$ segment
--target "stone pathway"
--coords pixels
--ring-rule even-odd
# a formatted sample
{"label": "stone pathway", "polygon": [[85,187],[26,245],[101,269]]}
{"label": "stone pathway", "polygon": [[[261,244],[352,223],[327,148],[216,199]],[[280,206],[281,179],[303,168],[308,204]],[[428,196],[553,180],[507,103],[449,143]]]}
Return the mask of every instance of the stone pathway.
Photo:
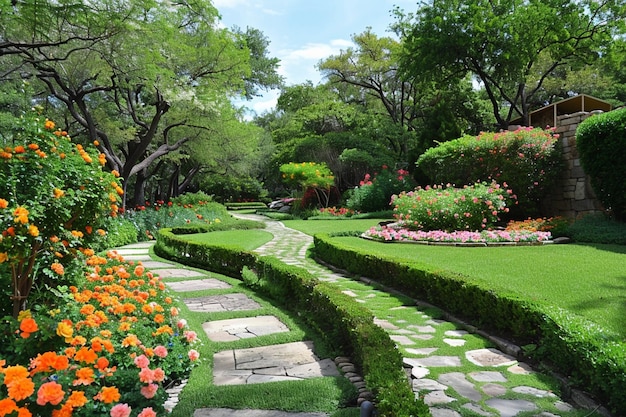
{"label": "stone pathway", "polygon": [[[423,310],[430,310],[423,304],[407,305],[399,300],[398,305],[388,310],[384,317],[376,317],[377,324],[387,330],[404,356],[405,366],[416,396],[422,397],[429,406],[434,417],[493,416],[511,417],[518,416],[608,416],[608,412],[600,407],[596,410],[592,404],[582,412],[547,389],[533,388],[540,376],[528,365],[517,360],[516,356],[520,349],[499,339],[470,332],[455,323],[438,319]],[[329,361],[318,361],[307,341],[284,350],[273,346],[253,349],[227,350],[215,354],[214,372],[216,384],[253,383],[337,374],[336,366]],[[274,235],[274,239],[254,251],[260,255],[274,255],[286,263],[303,267],[322,280],[332,282],[345,293],[366,306],[390,295],[365,282],[359,282],[328,269],[305,257],[306,253],[313,241],[312,237],[261,216],[236,214],[236,216],[266,221],[266,230]],[[289,330],[275,318],[252,315],[247,319],[225,320],[206,323],[202,326],[210,339],[227,341]],[[223,289],[221,281],[205,277],[167,284],[179,293],[190,308],[212,311],[219,308],[226,309],[255,310],[246,295],[213,296],[191,299],[184,299],[184,291],[200,289]],[[137,248],[145,248],[147,244],[135,244],[117,251],[127,259],[140,260],[157,275],[172,277],[191,277],[189,270],[175,264],[155,263],[145,254],[137,252]],[[250,417],[322,417],[320,413],[285,413],[269,410],[252,410],[240,411],[217,409],[197,409],[194,417],[219,417],[223,416]]]}

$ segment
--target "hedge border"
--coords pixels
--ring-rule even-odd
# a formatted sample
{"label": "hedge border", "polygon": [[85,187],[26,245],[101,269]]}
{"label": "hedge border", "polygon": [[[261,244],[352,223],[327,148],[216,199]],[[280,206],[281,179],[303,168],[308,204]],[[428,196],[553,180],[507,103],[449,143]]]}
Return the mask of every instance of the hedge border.
{"label": "hedge border", "polygon": [[548,308],[528,301],[516,295],[498,291],[465,281],[462,275],[442,270],[435,270],[419,263],[410,263],[403,259],[375,256],[368,252],[355,250],[333,240],[330,234],[319,234],[314,236],[314,256],[331,265],[375,280],[408,296],[433,304],[478,326],[526,345],[529,358],[547,364],[557,372],[568,377],[568,384],[590,393],[617,415],[622,415],[626,409],[626,343],[620,341],[618,336],[589,321],[557,308]]}
{"label": "hedge border", "polygon": [[174,234],[190,233],[183,228],[159,230],[154,250],[157,255],[183,264],[213,271],[242,280],[242,271],[247,268],[255,273],[259,280],[254,286],[257,290],[270,296],[285,308],[297,313],[324,337],[328,343],[350,357],[360,369],[368,390],[372,392],[379,417],[430,416],[429,407],[421,400],[415,397],[403,368],[402,356],[385,330],[374,324],[372,313],[331,285],[320,281],[303,268],[288,265],[274,257],[268,256],[261,257],[233,246],[204,244],[183,240]]}

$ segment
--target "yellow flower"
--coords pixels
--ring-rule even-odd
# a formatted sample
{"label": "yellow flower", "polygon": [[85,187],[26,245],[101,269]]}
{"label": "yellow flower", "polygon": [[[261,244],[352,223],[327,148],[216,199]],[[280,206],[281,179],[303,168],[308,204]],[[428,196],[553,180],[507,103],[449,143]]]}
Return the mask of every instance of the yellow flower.
{"label": "yellow flower", "polygon": [[24,224],[28,223],[28,217],[29,211],[25,208],[21,206],[18,206],[14,211],[15,222]]}
{"label": "yellow flower", "polygon": [[31,312],[30,309],[26,309],[28,310],[23,310],[19,312],[17,319],[19,321],[21,321],[27,318],[32,318]]}
{"label": "yellow flower", "polygon": [[61,337],[65,338],[66,343],[70,343],[72,340],[73,333],[73,329],[70,321],[68,320],[63,320],[62,322],[58,323],[56,331],[56,334]]}
{"label": "yellow flower", "polygon": [[65,192],[63,190],[56,188],[55,188],[53,192],[55,198],[59,198],[63,196]]}
{"label": "yellow flower", "polygon": [[1,252],[0,255],[0,263],[6,262],[8,259],[8,254],[5,252]]}
{"label": "yellow flower", "polygon": [[36,237],[39,235],[39,231],[37,227],[34,225],[30,225],[28,231],[28,232],[31,236]]}

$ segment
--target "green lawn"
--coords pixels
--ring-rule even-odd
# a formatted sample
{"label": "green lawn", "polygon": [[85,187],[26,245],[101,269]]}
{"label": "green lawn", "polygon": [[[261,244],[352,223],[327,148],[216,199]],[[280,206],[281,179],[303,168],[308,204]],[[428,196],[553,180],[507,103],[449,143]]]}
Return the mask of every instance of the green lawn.
{"label": "green lawn", "polygon": [[[521,295],[533,301],[560,307],[585,317],[609,329],[617,332],[626,339],[626,245],[581,244],[507,247],[463,247],[431,246],[403,243],[382,243],[351,237],[336,237],[344,244],[381,254],[420,262],[432,269],[445,269],[465,275],[468,280],[485,283],[492,288]],[[357,230],[365,231],[379,220],[360,220],[332,221],[285,221],[285,225],[309,234]]]}
{"label": "green lawn", "polygon": [[194,242],[221,245],[233,245],[249,251],[261,246],[269,241],[273,238],[272,234],[261,229],[252,229],[250,230],[242,230],[220,231],[186,235],[179,235],[180,238]]}

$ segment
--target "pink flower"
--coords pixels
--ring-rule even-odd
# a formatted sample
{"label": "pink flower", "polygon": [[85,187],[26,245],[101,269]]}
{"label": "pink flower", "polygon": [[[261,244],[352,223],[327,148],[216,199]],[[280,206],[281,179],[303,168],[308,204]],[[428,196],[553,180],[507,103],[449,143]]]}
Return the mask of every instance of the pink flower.
{"label": "pink flower", "polygon": [[126,404],[122,403],[116,405],[111,409],[110,414],[111,417],[129,417],[131,413],[131,407]]}
{"label": "pink flower", "polygon": [[198,359],[200,355],[198,354],[200,353],[195,350],[196,349],[192,349],[188,352],[188,356],[191,361],[194,361]]}
{"label": "pink flower", "polygon": [[187,324],[187,321],[184,319],[182,319],[177,322],[177,327],[180,329],[184,328]]}
{"label": "pink flower", "polygon": [[146,407],[148,408],[144,408],[138,415],[138,417],[156,417],[157,414],[156,413],[151,407]]}
{"label": "pink flower", "polygon": [[150,399],[154,397],[158,389],[159,388],[157,384],[151,383],[150,384],[146,386],[142,386],[140,391],[143,396],[148,399]]}
{"label": "pink flower", "polygon": [[184,335],[188,343],[194,342],[197,338],[197,333],[194,331],[189,330],[184,332]]}
{"label": "pink flower", "polygon": [[134,364],[140,368],[144,368],[148,367],[150,362],[148,358],[146,356],[142,354],[134,359]]}
{"label": "pink flower", "polygon": [[154,380],[158,382],[162,382],[165,378],[165,372],[160,368],[155,368],[157,369],[153,370],[153,374]]}
{"label": "pink flower", "polygon": [[159,357],[164,358],[168,355],[168,353],[167,348],[161,345],[160,345],[154,348],[154,354]]}
{"label": "pink flower", "polygon": [[139,373],[139,378],[141,382],[146,383],[152,383],[154,380],[154,374],[152,370],[146,367],[143,367]]}

